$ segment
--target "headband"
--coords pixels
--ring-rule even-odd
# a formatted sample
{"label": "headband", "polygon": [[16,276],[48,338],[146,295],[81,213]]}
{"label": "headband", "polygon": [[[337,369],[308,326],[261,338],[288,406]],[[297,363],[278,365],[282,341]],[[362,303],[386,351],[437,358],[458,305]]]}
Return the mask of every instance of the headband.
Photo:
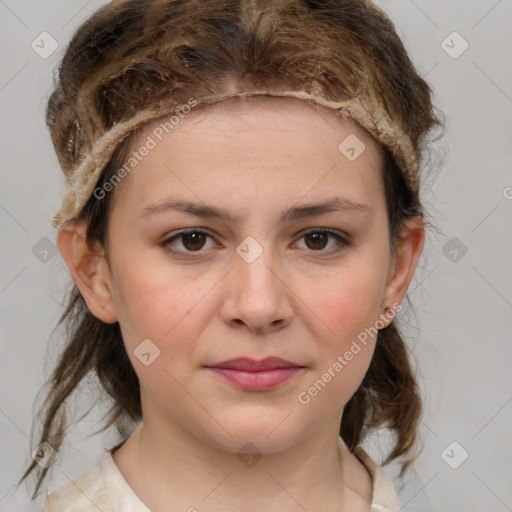
{"label": "headband", "polygon": [[[401,171],[407,185],[413,194],[417,196],[419,189],[418,159],[410,138],[390,115],[374,95],[366,95],[362,98],[357,96],[346,101],[336,102],[302,91],[247,91],[249,92],[207,95],[196,98],[196,106],[212,104],[233,98],[260,95],[279,97],[296,97],[342,112],[346,113],[383,145],[387,147]],[[83,161],[68,175],[65,192],[58,210],[54,215],[51,224],[56,227],[68,220],[76,218],[91,196],[102,172],[120,143],[136,129],[148,122],[180,111],[190,103],[182,103],[150,108],[140,112],[127,121],[117,123],[97,139]]]}

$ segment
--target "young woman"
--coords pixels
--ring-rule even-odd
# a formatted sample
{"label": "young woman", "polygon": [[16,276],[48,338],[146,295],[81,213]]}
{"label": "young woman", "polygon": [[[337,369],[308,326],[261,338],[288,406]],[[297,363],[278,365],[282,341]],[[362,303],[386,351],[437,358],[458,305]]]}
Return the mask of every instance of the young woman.
{"label": "young woman", "polygon": [[114,402],[106,428],[127,418],[139,424],[132,433],[106,453],[98,465],[52,493],[46,498],[45,511],[261,511],[399,511],[398,498],[386,473],[360,446],[368,432],[389,427],[395,442],[384,464],[400,457],[403,475],[413,461],[422,401],[396,319],[423,247],[426,223],[420,201],[420,173],[429,133],[441,123],[434,113],[429,85],[418,75],[388,17],[368,0],[301,1],[119,0],[100,8],[77,30],[61,62],[58,81],[48,103],[47,120],[68,188],[52,223],[58,229],[56,243],[75,283],[60,323],[66,323],[69,339],[51,378],[51,386],[37,420],[43,427],[33,461],[21,479],[40,468],[34,499],[64,440],[66,404],[82,379],[94,374]]}

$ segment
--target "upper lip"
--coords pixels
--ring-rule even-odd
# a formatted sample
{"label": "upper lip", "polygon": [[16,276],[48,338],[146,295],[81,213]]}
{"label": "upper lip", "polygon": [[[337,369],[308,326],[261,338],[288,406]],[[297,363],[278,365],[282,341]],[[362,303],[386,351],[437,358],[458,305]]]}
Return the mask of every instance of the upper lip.
{"label": "upper lip", "polygon": [[249,358],[244,357],[228,360],[206,366],[213,368],[226,368],[252,372],[276,369],[281,368],[296,368],[303,367],[300,365],[278,357],[268,357],[261,360],[257,360]]}

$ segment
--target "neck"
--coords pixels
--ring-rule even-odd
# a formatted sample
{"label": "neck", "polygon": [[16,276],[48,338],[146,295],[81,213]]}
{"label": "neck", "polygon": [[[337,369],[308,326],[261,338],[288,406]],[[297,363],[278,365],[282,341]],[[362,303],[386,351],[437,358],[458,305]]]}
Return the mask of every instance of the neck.
{"label": "neck", "polygon": [[277,511],[315,510],[321,502],[323,511],[358,510],[359,505],[367,508],[371,503],[371,478],[368,485],[369,475],[352,454],[337,435],[326,435],[326,431],[318,431],[312,436],[278,453],[271,453],[246,455],[231,453],[203,441],[175,426],[171,432],[162,429],[160,424],[145,420],[113,455],[114,461],[129,484],[143,503],[154,512],[169,511],[168,503],[173,503],[173,510],[206,510],[210,512],[228,512],[243,509],[249,512],[268,509],[269,502]]}

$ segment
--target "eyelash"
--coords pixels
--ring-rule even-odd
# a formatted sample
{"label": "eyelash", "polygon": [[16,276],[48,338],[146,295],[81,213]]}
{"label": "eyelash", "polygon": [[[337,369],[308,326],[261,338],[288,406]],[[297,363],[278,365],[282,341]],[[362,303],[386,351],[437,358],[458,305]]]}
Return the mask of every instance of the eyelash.
{"label": "eyelash", "polygon": [[[324,228],[314,228],[302,233],[298,240],[309,234],[316,233],[324,233],[332,236],[337,239],[339,243],[338,247],[328,250],[322,250],[324,249],[317,250],[309,249],[311,252],[327,254],[328,255],[340,252],[344,249],[349,247],[353,244],[344,237],[332,230]],[[189,228],[191,229],[182,230],[178,232],[171,237],[161,242],[159,245],[172,254],[177,254],[181,255],[186,254],[187,256],[203,252],[202,248],[196,251],[187,251],[177,250],[171,247],[171,243],[184,235],[194,233],[201,233],[213,238],[206,230],[199,228]]]}

